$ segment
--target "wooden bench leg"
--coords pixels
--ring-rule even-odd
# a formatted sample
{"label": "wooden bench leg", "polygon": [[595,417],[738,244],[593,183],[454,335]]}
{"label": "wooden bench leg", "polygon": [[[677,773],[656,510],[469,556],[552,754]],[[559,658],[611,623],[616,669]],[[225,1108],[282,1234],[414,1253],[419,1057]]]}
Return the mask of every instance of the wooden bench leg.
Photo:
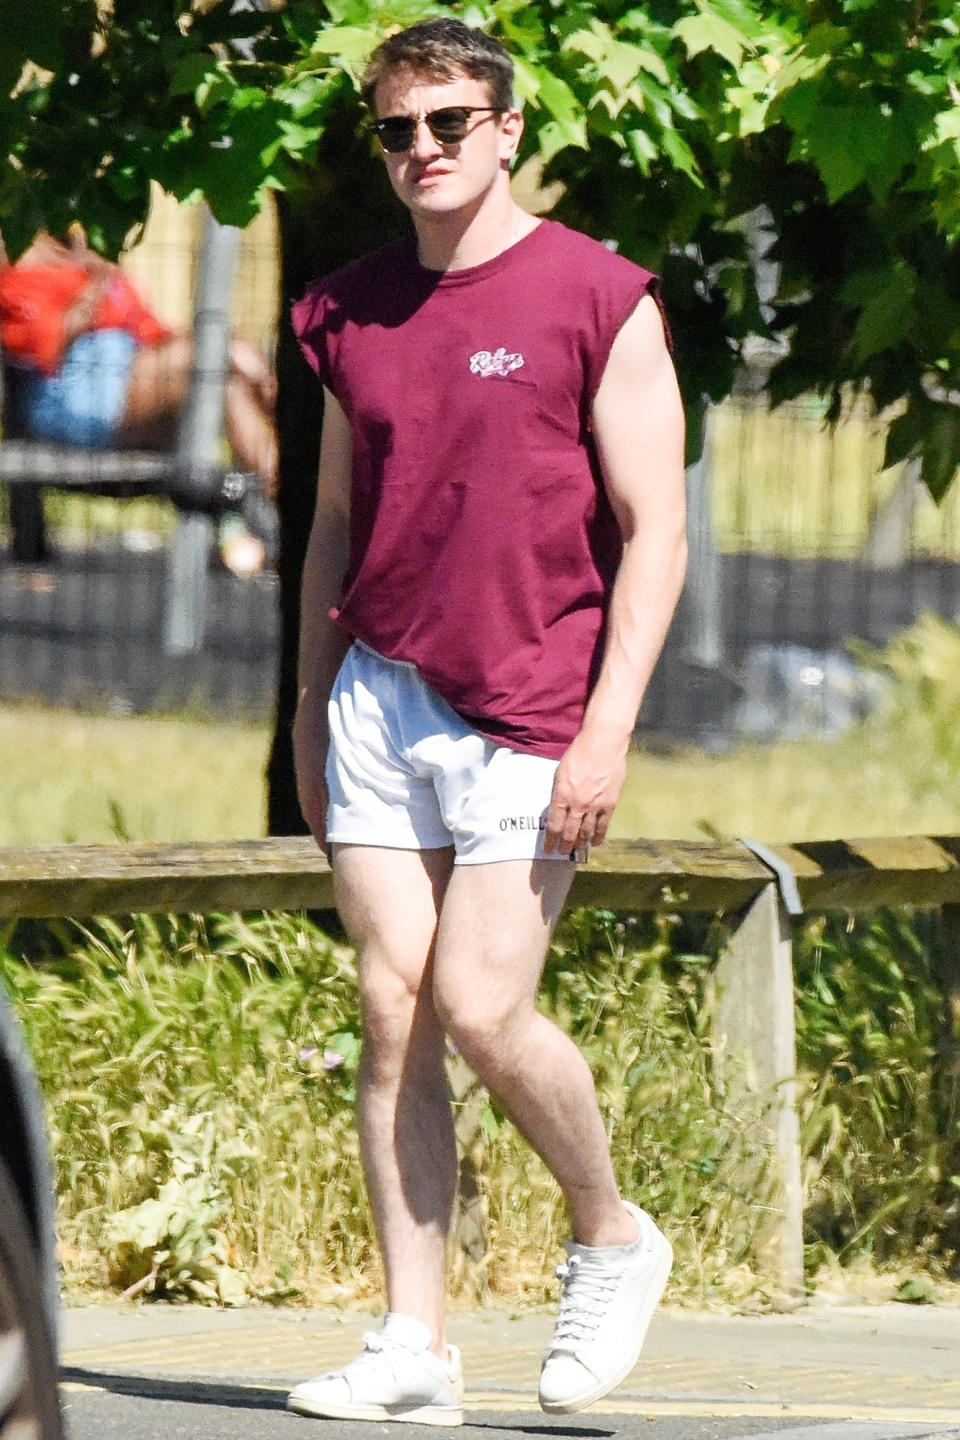
{"label": "wooden bench leg", "polygon": [[798,1117],[796,1106],[796,1042],[792,950],[788,919],[774,883],[765,886],[746,909],[733,919],[726,945],[714,971],[713,1041],[718,1077],[726,1092],[727,1103],[756,1128],[757,1166],[753,1179],[762,1177],[769,1218],[760,1228],[754,1245],[757,1264],[775,1275],[784,1299],[799,1299],[803,1293],[802,1191]]}

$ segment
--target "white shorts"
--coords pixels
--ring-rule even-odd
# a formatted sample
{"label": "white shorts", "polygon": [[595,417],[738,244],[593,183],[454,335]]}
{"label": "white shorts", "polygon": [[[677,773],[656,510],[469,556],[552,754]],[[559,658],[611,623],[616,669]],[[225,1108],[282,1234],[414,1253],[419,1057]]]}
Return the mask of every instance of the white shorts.
{"label": "white shorts", "polygon": [[425,682],[413,664],[386,659],[357,641],[345,657],[329,702],[330,746],[326,770],[330,799],[327,821],[327,842],[415,850],[454,846],[456,865],[539,858],[569,860],[565,855],[544,855],[545,822],[558,761],[511,750],[479,735]]}

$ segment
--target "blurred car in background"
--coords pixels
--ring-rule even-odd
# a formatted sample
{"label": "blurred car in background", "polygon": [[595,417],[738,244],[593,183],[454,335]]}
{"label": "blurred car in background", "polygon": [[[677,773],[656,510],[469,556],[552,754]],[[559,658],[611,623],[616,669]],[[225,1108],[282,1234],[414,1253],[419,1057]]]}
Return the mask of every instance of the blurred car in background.
{"label": "blurred car in background", "polygon": [[55,1244],[53,1192],[41,1099],[20,1031],[5,994],[0,990],[0,1440],[62,1440],[64,1432],[57,1390],[58,1284]]}

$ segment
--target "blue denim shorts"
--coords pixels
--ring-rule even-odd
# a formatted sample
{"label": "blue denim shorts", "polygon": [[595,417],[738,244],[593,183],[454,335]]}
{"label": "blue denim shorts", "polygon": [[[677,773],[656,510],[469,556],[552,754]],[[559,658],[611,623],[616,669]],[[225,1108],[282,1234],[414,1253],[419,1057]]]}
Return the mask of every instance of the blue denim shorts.
{"label": "blue denim shorts", "polygon": [[124,413],[132,363],[138,345],[133,336],[118,328],[81,333],[69,346],[59,372],[51,376],[31,372],[24,377],[21,390],[22,420],[31,438],[88,449],[102,449],[111,445]]}

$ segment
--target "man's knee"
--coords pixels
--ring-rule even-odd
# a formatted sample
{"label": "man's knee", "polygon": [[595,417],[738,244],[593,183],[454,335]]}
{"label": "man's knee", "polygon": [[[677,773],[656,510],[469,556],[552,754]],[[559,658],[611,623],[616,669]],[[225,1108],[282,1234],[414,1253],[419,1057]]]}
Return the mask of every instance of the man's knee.
{"label": "man's knee", "polygon": [[417,1000],[417,987],[388,956],[365,954],[360,958],[360,1002],[363,1013],[364,1030],[377,1043],[388,1040],[392,1032],[409,1030]]}
{"label": "man's knee", "polygon": [[424,988],[418,978],[408,974],[388,956],[368,953],[362,957],[360,970],[361,1000],[364,1041],[363,1063],[367,1074],[382,1079],[396,1079],[409,1064],[412,1050],[422,1051],[430,1048],[432,1032],[439,1033],[428,986]]}
{"label": "man's knee", "polygon": [[480,995],[469,987],[434,982],[433,1003],[443,1030],[470,1066],[482,1076],[491,1073],[510,1051],[512,1037],[523,1020],[525,1007],[512,999],[494,994]]}

